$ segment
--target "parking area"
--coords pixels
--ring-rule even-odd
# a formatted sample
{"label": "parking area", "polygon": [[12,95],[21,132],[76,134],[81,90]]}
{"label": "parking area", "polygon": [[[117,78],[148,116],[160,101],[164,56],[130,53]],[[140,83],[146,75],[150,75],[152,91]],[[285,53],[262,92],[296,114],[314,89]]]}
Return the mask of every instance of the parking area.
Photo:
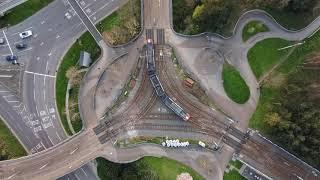
{"label": "parking area", "polygon": [[[8,32],[5,29],[1,30],[0,37],[0,66],[5,66],[14,63],[18,63],[21,65],[25,64],[27,58],[24,56],[28,54],[33,47],[32,48],[31,42],[35,35],[34,34],[28,35],[30,34],[25,34],[29,37],[21,38],[19,35],[20,33],[25,32],[32,32],[32,27],[28,28],[30,29],[25,29],[24,31],[20,32],[13,32],[15,33]],[[8,58],[8,56],[13,56],[16,58]]]}

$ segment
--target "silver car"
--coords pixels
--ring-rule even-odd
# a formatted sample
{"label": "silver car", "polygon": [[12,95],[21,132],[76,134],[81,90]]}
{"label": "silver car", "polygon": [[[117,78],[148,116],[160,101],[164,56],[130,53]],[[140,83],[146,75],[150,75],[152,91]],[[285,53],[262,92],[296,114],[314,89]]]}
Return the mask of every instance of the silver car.
{"label": "silver car", "polygon": [[28,31],[21,32],[19,35],[22,39],[32,36],[32,31],[30,30],[26,30]]}

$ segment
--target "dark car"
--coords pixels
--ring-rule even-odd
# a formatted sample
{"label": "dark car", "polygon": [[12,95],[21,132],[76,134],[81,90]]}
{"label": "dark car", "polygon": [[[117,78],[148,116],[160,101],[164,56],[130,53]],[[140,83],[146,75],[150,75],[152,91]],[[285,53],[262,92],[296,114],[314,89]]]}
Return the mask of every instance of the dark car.
{"label": "dark car", "polygon": [[7,61],[15,61],[19,58],[17,56],[13,55],[8,55],[6,58]]}
{"label": "dark car", "polygon": [[18,43],[17,45],[16,43],[16,48],[19,49],[23,49],[27,47],[27,44],[23,43]]}

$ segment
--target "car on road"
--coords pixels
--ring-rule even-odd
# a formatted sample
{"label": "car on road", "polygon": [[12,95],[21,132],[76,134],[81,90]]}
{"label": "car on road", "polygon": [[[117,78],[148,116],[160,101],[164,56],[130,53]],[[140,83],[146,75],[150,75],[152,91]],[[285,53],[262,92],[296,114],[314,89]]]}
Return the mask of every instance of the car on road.
{"label": "car on road", "polygon": [[5,42],[4,38],[0,38],[0,44],[4,44]]}
{"label": "car on road", "polygon": [[7,61],[15,61],[19,58],[17,56],[13,55],[8,55],[6,58]]}
{"label": "car on road", "polygon": [[21,32],[19,35],[22,39],[32,36],[32,31],[30,30],[26,30],[28,31]]}
{"label": "car on road", "polygon": [[27,47],[27,44],[23,43],[18,43],[15,45],[17,49],[23,49]]}

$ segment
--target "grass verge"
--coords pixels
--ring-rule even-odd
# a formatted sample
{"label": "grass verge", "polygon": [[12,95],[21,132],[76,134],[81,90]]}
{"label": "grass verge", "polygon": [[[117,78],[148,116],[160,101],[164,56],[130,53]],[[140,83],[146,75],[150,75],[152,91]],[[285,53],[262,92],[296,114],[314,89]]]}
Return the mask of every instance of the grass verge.
{"label": "grass verge", "polygon": [[0,18],[0,28],[2,28],[6,26],[11,26],[19,23],[31,16],[41,9],[46,6],[54,0],[29,0],[11,9],[8,13],[1,17]]}
{"label": "grass verge", "polygon": [[0,121],[0,152],[1,152],[0,156],[0,160],[4,160],[17,158],[28,155],[27,154],[27,153],[23,147],[13,134],[11,132],[1,118]]}
{"label": "grass verge", "polygon": [[240,173],[236,170],[233,169],[228,172],[225,172],[223,178],[223,180],[246,180],[246,178],[240,175]]}
{"label": "grass verge", "polygon": [[132,39],[136,37],[141,30],[141,1],[139,0],[130,0],[130,1],[107,17],[101,21],[96,25],[97,29],[102,33],[106,41],[113,45],[119,45],[124,44],[128,42]]}
{"label": "grass verge", "polygon": [[259,21],[252,21],[245,25],[244,29],[243,27],[242,38],[244,42],[248,40],[251,37],[257,34],[262,32],[266,32],[269,31],[268,27],[266,25]]}
{"label": "grass verge", "polygon": [[[72,134],[68,126],[68,123],[66,118],[65,109],[65,100],[68,81],[68,79],[66,75],[67,70],[73,66],[76,66],[79,60],[80,52],[82,51],[86,51],[90,53],[91,55],[91,59],[94,61],[99,57],[100,53],[100,49],[98,45],[90,34],[89,32],[86,32],[77,40],[67,52],[63,58],[58,70],[56,78],[56,101],[61,121],[66,131],[69,135],[73,135]],[[82,126],[81,119],[80,122],[73,122],[78,124],[77,126],[77,130],[81,130]]]}
{"label": "grass verge", "polygon": [[288,52],[288,50],[282,50],[280,51],[277,49],[282,48],[287,46],[291,43],[290,42],[285,40],[276,38],[271,38],[273,39],[268,39],[258,42],[254,47],[249,50],[248,55],[248,61],[252,70],[258,80],[263,74],[263,73],[272,68],[275,64],[281,60],[281,58],[285,58],[285,57]]}
{"label": "grass verge", "polygon": [[244,80],[241,76],[240,74],[235,68],[228,64],[224,64],[223,69],[223,84],[225,91],[229,98],[233,100],[235,102],[241,104],[245,103],[249,98],[250,96],[250,91],[247,85]]}
{"label": "grass verge", "polygon": [[130,179],[148,179],[169,180],[176,180],[176,176],[184,172],[188,173],[192,176],[194,180],[200,180],[204,179],[191,168],[186,166],[179,162],[163,157],[164,158],[150,157],[145,157],[141,159],[132,163],[126,164],[121,164],[113,163],[102,158],[97,158],[98,166],[98,174],[101,180],[114,179],[124,179],[130,177]]}

